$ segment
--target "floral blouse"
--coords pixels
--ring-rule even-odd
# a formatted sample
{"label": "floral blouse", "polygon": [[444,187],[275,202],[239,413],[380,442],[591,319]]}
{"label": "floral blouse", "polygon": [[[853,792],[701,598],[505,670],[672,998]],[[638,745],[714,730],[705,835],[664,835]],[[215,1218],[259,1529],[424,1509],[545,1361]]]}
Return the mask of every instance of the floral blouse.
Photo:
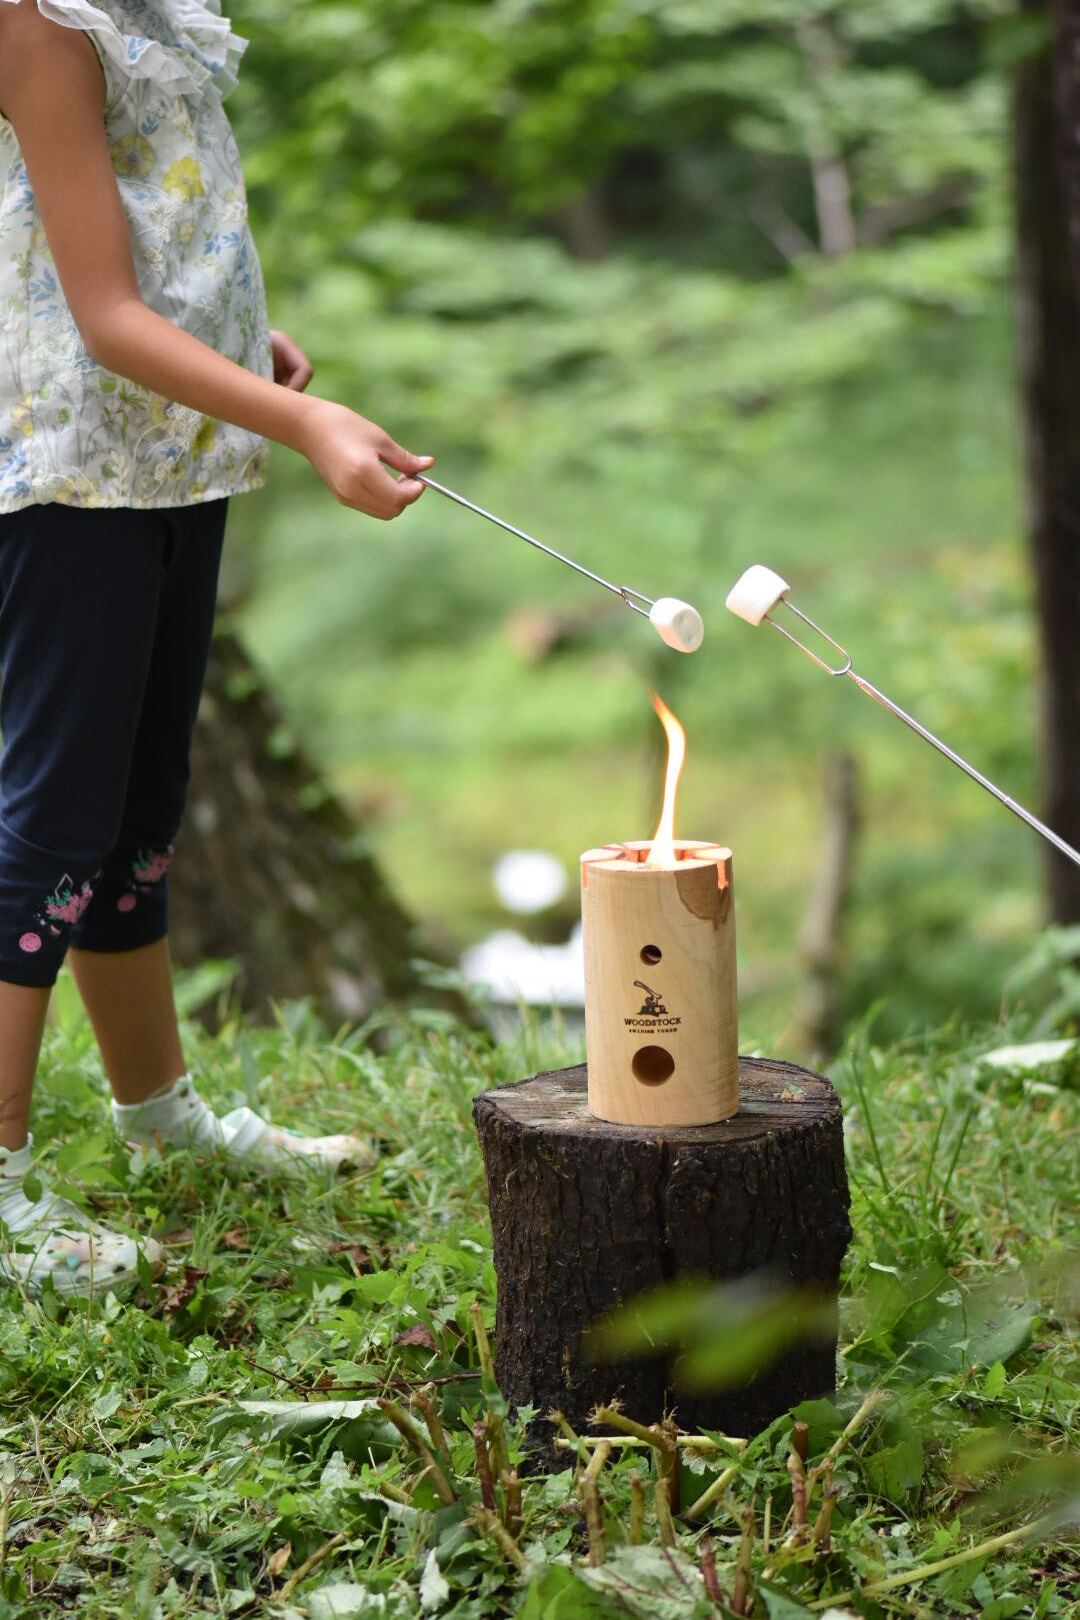
{"label": "floral blouse", "polygon": [[[141,295],[150,307],[237,363],[263,376],[273,376],[263,280],[249,228],[241,162],[222,104],[246,44],[220,15],[216,0],[35,0],[44,17],[86,32],[99,57],[105,77],[105,127],[130,232]],[[0,115],[0,514],[51,501],[76,506],[151,508],[190,504],[256,488],[265,477],[266,440],[190,410],[103,368],[87,352],[62,292],[23,160],[11,126]]]}

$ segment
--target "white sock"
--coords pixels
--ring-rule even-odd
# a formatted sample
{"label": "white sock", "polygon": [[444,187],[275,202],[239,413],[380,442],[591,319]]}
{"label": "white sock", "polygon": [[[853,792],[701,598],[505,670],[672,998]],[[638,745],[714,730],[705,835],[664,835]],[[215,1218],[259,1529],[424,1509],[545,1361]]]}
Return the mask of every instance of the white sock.
{"label": "white sock", "polygon": [[112,1110],[115,1129],[122,1140],[148,1146],[159,1140],[178,1146],[203,1147],[223,1147],[228,1145],[228,1135],[221,1121],[199,1095],[189,1073],[184,1073],[169,1085],[141,1102],[127,1105],[113,1101]]}
{"label": "white sock", "polygon": [[45,1198],[33,1204],[23,1193],[22,1180],[32,1170],[33,1138],[29,1135],[22,1149],[14,1150],[0,1147],[0,1218],[13,1234],[24,1231],[46,1212],[43,1207]]}
{"label": "white sock", "polygon": [[198,1093],[188,1072],[141,1103],[125,1105],[112,1102],[114,1126],[122,1141],[143,1146],[161,1144],[207,1150],[223,1147],[232,1158],[282,1167],[295,1166],[298,1161],[314,1162],[335,1170],[345,1164],[369,1164],[373,1156],[370,1147],[354,1137],[342,1135],[311,1137],[269,1124],[249,1108],[240,1107],[218,1117]]}
{"label": "white sock", "polygon": [[0,1180],[20,1178],[29,1171],[32,1160],[33,1137],[29,1135],[25,1143],[20,1149],[12,1149],[0,1146]]}

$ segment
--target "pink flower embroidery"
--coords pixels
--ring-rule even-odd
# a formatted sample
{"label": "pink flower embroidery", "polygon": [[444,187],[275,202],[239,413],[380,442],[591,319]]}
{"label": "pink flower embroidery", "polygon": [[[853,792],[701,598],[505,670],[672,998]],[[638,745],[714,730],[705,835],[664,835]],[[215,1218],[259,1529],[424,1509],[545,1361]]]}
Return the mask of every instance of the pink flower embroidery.
{"label": "pink flower embroidery", "polygon": [[75,893],[69,878],[65,879],[45,904],[45,916],[59,922],[75,923],[92,900],[92,889],[89,882],[85,882],[79,892]]}
{"label": "pink flower embroidery", "polygon": [[116,904],[116,909],[122,913],[126,913],[135,909],[137,902],[136,896],[131,893],[125,893],[118,898]]}
{"label": "pink flower embroidery", "polygon": [[165,875],[172,863],[173,857],[173,850],[171,846],[164,851],[141,853],[132,866],[132,871],[135,881],[141,884],[153,883]]}
{"label": "pink flower embroidery", "polygon": [[21,937],[19,941],[20,949],[25,952],[31,954],[37,952],[41,947],[42,941],[39,935],[31,932],[26,932]]}

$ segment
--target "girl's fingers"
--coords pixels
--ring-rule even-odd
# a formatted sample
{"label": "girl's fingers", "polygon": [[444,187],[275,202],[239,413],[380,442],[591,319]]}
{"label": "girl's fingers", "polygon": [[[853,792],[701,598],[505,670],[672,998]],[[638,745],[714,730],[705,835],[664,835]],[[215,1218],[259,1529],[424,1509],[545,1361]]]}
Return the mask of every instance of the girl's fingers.
{"label": "girl's fingers", "polygon": [[404,477],[397,481],[396,487],[399,498],[406,505],[411,504],[417,500],[425,491],[426,486],[418,480]]}
{"label": "girl's fingers", "polygon": [[370,474],[365,477],[364,485],[348,503],[372,516],[385,520],[396,517],[423,492],[424,486],[414,479],[393,477],[377,462]]}
{"label": "girl's fingers", "polygon": [[380,449],[381,459],[396,471],[406,474],[412,474],[425,470],[433,465],[434,457],[427,455],[418,455],[408,451],[394,441],[388,438]]}
{"label": "girl's fingers", "polygon": [[313,376],[313,367],[298,343],[285,332],[274,330],[271,334],[275,381],[295,391],[303,391]]}

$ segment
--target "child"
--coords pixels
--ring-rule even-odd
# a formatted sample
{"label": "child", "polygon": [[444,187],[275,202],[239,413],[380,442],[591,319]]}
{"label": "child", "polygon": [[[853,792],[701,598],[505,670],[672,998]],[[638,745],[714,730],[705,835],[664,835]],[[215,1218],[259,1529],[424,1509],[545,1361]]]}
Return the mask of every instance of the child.
{"label": "child", "polygon": [[415,474],[431,465],[352,410],[303,394],[313,369],[291,338],[269,330],[259,264],[249,232],[240,160],[222,105],[245,45],[217,12],[217,0],[0,0],[0,787],[0,1279],[71,1294],[132,1279],[140,1250],[156,1266],[159,1246],[110,1231],[31,1181],[30,1095],[50,988],[66,953],[93,1025],[113,1094],[115,1127],[126,1142],[213,1147],[263,1166],[309,1160],[331,1167],[366,1156],[366,1145],[350,1137],[308,1138],[274,1129],[246,1108],[219,1119],[194,1090],[178,1039],[167,938],[166,877],[187,786],[191,735],[204,677],[228,498],[263,483],[267,438],[302,451],[340,502],[378,518],[393,518],[424,491]]}

